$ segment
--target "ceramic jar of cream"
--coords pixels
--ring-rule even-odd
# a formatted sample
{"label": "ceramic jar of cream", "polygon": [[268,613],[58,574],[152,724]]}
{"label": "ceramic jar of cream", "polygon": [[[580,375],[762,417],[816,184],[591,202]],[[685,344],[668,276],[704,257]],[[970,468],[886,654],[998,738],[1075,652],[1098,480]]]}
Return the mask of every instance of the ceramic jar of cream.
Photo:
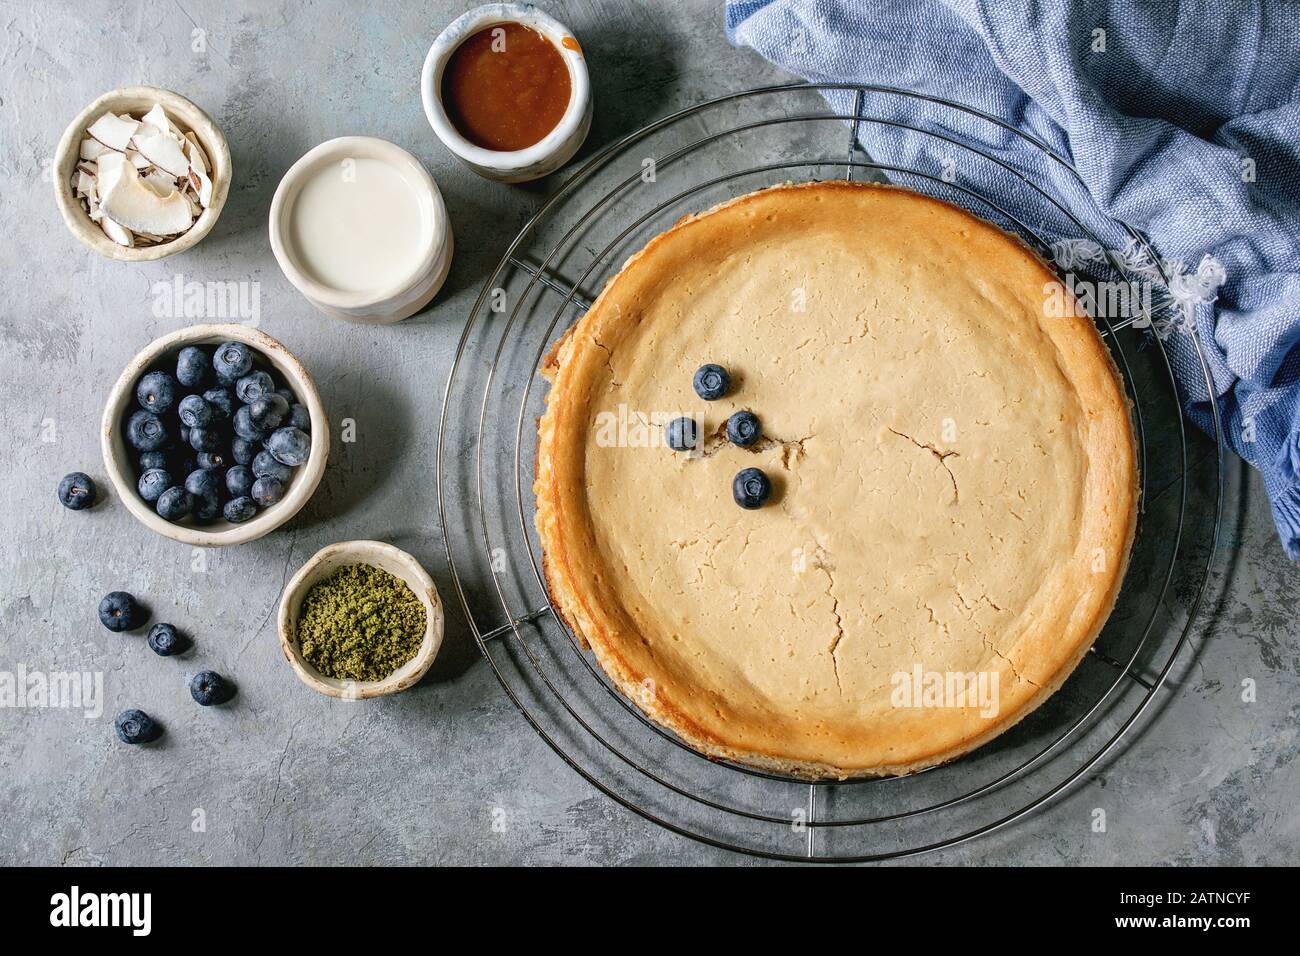
{"label": "ceramic jar of cream", "polygon": [[351,136],[329,140],[309,151],[286,172],[277,189],[271,205],[269,228],[272,251],[287,279],[319,310],[336,318],[365,323],[393,323],[409,317],[431,301],[447,276],[453,250],[453,234],[441,193],[424,166],[406,150],[379,138]]}

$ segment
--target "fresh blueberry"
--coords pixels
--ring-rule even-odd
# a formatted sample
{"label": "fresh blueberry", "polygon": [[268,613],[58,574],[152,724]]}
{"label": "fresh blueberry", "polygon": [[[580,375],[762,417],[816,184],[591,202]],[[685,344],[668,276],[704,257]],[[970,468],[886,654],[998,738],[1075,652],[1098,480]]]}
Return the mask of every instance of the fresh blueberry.
{"label": "fresh blueberry", "polygon": [[227,465],[227,460],[225,455],[221,451],[199,452],[196,457],[196,464],[199,469],[209,469],[224,470]]}
{"label": "fresh blueberry", "polygon": [[254,481],[254,476],[250,468],[245,465],[236,465],[229,468],[225,474],[225,483],[228,494],[233,498],[245,497],[249,495]]}
{"label": "fresh blueberry", "polygon": [[165,469],[155,468],[144,472],[140,477],[138,483],[138,491],[141,498],[148,502],[156,502],[164,492],[173,485],[172,477]]}
{"label": "fresh blueberry", "polygon": [[253,426],[268,432],[280,427],[290,411],[290,407],[281,396],[272,392],[257,400],[249,406],[249,417]]}
{"label": "fresh blueberry", "polygon": [[114,591],[103,597],[98,609],[99,617],[104,626],[114,632],[130,631],[143,625],[147,619],[147,614],[132,595],[123,591]]}
{"label": "fresh blueberry", "polygon": [[116,716],[114,723],[114,728],[118,738],[123,742],[131,745],[148,743],[156,739],[160,735],[161,730],[148,714],[137,709],[129,709]]}
{"label": "fresh blueberry", "polygon": [[128,420],[126,428],[126,440],[138,451],[155,451],[164,447],[168,440],[167,430],[160,418],[150,412],[141,410],[133,413]]}
{"label": "fresh blueberry", "polygon": [[733,496],[737,504],[743,508],[751,510],[759,508],[767,501],[771,493],[771,484],[764,472],[757,468],[746,468],[737,473],[733,481]]}
{"label": "fresh blueberry", "polygon": [[192,472],[186,477],[184,485],[186,491],[195,497],[219,494],[221,483],[221,474],[213,469],[199,469]]}
{"label": "fresh blueberry", "polygon": [[236,342],[226,342],[218,347],[212,361],[218,380],[225,385],[233,384],[251,371],[253,362],[252,350],[246,345]]}
{"label": "fresh blueberry", "polygon": [[211,367],[211,361],[207,352],[198,346],[187,346],[178,353],[176,377],[180,384],[188,388],[198,388],[202,386],[208,377]]}
{"label": "fresh blueberry", "polygon": [[266,436],[266,432],[252,422],[250,406],[241,406],[235,413],[233,419],[233,425],[236,436],[251,442],[261,442]]}
{"label": "fresh blueberry", "polygon": [[148,646],[157,654],[161,656],[170,656],[178,652],[181,648],[181,639],[174,626],[168,623],[157,623],[150,629],[147,639]]}
{"label": "fresh blueberry", "polygon": [[271,376],[262,370],[254,370],[238,380],[235,385],[235,394],[242,403],[250,405],[269,394],[274,394],[275,386]]}
{"label": "fresh blueberry", "polygon": [[698,424],[695,419],[688,417],[681,417],[670,422],[666,429],[666,440],[670,448],[675,451],[684,452],[695,448],[698,440]]}
{"label": "fresh blueberry", "polygon": [[73,472],[63,477],[58,486],[58,498],[62,505],[71,510],[82,510],[93,505],[96,499],[97,491],[94,481],[85,473]]}
{"label": "fresh blueberry", "polygon": [[139,461],[139,469],[140,473],[148,472],[152,468],[166,468],[166,451],[141,451]]}
{"label": "fresh blueberry", "polygon": [[250,465],[257,451],[257,444],[253,441],[237,436],[232,439],[231,446],[231,456],[238,465]]}
{"label": "fresh blueberry", "polygon": [[700,398],[710,401],[722,398],[728,391],[730,387],[730,380],[727,371],[720,365],[709,363],[700,367],[694,375],[693,384],[694,389]]}
{"label": "fresh blueberry", "polygon": [[196,426],[189,429],[188,444],[197,452],[211,452],[219,448],[221,444],[221,432],[214,426]]}
{"label": "fresh blueberry", "polygon": [[166,453],[161,451],[152,451],[142,453],[138,458],[139,471],[142,472],[157,468],[166,468],[168,463]]}
{"label": "fresh blueberry", "polygon": [[272,477],[257,478],[252,486],[251,495],[255,502],[262,507],[268,507],[277,503],[283,497],[284,489],[283,484],[278,480]]}
{"label": "fresh blueberry", "polygon": [[728,418],[726,425],[726,433],[729,441],[736,445],[744,447],[754,444],[761,436],[761,426],[758,418],[751,411],[743,410],[735,413]]}
{"label": "fresh blueberry", "polygon": [[251,497],[241,496],[232,499],[225,504],[223,513],[226,520],[236,524],[244,522],[254,517],[257,512],[257,505]]}
{"label": "fresh blueberry", "polygon": [[291,406],[297,402],[297,399],[292,390],[286,387],[276,387],[275,392],[286,400]]}
{"label": "fresh blueberry", "polygon": [[208,426],[213,422],[214,416],[213,409],[201,395],[192,394],[184,397],[178,407],[178,415],[182,424],[191,428]]}
{"label": "fresh blueberry", "polygon": [[309,410],[303,405],[295,403],[291,405],[288,424],[306,433],[310,433],[311,427],[311,419]]}
{"label": "fresh blueberry", "polygon": [[290,426],[280,428],[273,432],[265,442],[265,448],[281,463],[296,467],[306,462],[310,453],[311,440],[307,434]]}
{"label": "fresh blueberry", "polygon": [[189,445],[190,428],[182,424],[178,428],[179,439],[181,444],[185,445]]}
{"label": "fresh blueberry", "polygon": [[270,452],[263,450],[256,455],[251,466],[252,474],[257,478],[269,477],[274,478],[283,483],[287,482],[292,474],[292,468],[279,462]]}
{"label": "fresh blueberry", "polygon": [[193,505],[192,496],[182,486],[174,486],[163,492],[158,499],[155,507],[159,515],[167,521],[179,521],[189,514]]}
{"label": "fresh blueberry", "polygon": [[192,501],[192,514],[196,521],[203,522],[211,521],[221,514],[221,502],[219,494],[213,493],[205,495],[191,495]]}
{"label": "fresh blueberry", "polygon": [[222,421],[230,419],[233,414],[234,406],[234,400],[229,388],[215,387],[205,391],[202,396],[204,400],[211,407],[214,421]]}
{"label": "fresh blueberry", "polygon": [[137,384],[136,395],[138,402],[142,408],[157,415],[162,415],[171,409],[176,401],[176,380],[169,374],[159,371],[153,371],[144,375]]}
{"label": "fresh blueberry", "polygon": [[218,673],[211,671],[204,671],[195,675],[190,682],[190,691],[193,698],[197,703],[203,706],[217,705],[228,701],[233,695],[234,690],[230,683]]}

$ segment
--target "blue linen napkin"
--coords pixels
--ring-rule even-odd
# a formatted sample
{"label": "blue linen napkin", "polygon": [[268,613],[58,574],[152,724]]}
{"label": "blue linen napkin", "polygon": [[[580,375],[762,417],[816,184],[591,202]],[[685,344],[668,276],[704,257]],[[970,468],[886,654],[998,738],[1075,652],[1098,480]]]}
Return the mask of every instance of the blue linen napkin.
{"label": "blue linen napkin", "polygon": [[[726,7],[727,37],[810,81],[877,84],[940,96],[984,110],[1035,136],[1073,163],[1085,183],[1082,190],[1021,139],[981,123],[958,123],[960,135],[1023,169],[1036,169],[1073,203],[1081,202],[1146,234],[1172,277],[1168,288],[1183,322],[1194,323],[1210,367],[1214,395],[1208,395],[1200,362],[1185,324],[1157,324],[1193,419],[1212,436],[1216,408],[1229,446],[1262,473],[1283,546],[1291,560],[1300,560],[1300,116],[1300,4],[1278,0],[1181,3],[1176,0],[1103,0],[1047,3],[983,0],[732,0]],[[943,157],[921,136],[898,136],[875,124],[862,124],[861,144],[875,160],[939,172]],[[908,121],[920,119],[926,103],[878,94],[866,100],[872,115]],[[1017,193],[1011,178],[980,183],[1014,213]],[[851,113],[852,93],[829,91],[831,105]],[[1054,249],[1079,250],[1078,238],[1062,230]]]}

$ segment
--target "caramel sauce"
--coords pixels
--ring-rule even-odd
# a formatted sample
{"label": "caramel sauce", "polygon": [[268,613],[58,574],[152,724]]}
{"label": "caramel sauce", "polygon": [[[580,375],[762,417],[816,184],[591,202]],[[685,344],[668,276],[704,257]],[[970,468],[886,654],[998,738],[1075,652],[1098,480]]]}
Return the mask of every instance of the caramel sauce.
{"label": "caramel sauce", "polygon": [[486,27],[467,38],[450,56],[442,77],[442,101],[450,121],[467,140],[480,147],[498,151],[516,151],[536,144],[557,126],[567,109],[571,95],[571,81],[566,64],[556,47],[539,32],[517,23],[507,22]]}

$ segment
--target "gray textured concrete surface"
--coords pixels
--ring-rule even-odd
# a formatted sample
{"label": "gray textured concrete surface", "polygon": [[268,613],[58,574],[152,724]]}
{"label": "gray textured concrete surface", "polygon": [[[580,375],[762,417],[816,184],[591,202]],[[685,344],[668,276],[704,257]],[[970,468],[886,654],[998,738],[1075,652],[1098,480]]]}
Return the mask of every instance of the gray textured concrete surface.
{"label": "gray textured concrete surface", "polygon": [[[314,551],[337,539],[386,538],[420,557],[454,606],[434,500],[437,414],[455,343],[483,276],[548,189],[493,186],[460,167],[432,136],[419,107],[418,74],[428,44],[461,3],[232,3],[186,0],[160,4],[49,2],[0,4],[0,212],[11,231],[0,252],[1,400],[6,438],[0,446],[0,670],[102,672],[103,716],[42,707],[0,708],[0,863],[74,865],[165,863],[495,863],[508,864],[747,863],[748,859],[679,837],[619,807],[570,770],[522,720],[478,654],[456,607],[449,608],[447,641],[431,676],[408,694],[361,704],[325,700],[300,685],[278,653],[273,619],[283,581]],[[1063,798],[1028,818],[969,844],[920,857],[924,863],[1300,863],[1296,595],[1300,574],[1278,548],[1259,481],[1235,459],[1227,464],[1226,513],[1204,613],[1180,665],[1182,677],[1133,740]],[[338,443],[322,486],[304,511],[284,528],[250,545],[203,554],[145,531],[111,493],[90,513],[68,513],[54,501],[59,476],[80,468],[107,486],[96,434],[103,400],[122,367],[143,344],[188,322],[155,315],[152,286],[176,278],[259,283],[261,326],[297,353],[315,375],[332,421],[356,419],[358,441]],[[264,220],[279,176],[304,151],[328,137],[361,133],[393,139],[424,161],[440,183],[456,228],[457,254],[446,289],[428,311],[396,328],[349,327],[315,313],[280,274],[269,249]],[[102,260],[73,241],[54,209],[47,162],[67,120],[101,91],[137,81],[173,88],[207,108],[229,136],[237,176],[217,229],[193,251],[159,263],[125,265]],[[776,67],[725,45],[720,8],[708,2],[575,1],[544,4],[580,36],[592,66],[597,113],[585,154],[658,115],[721,93],[787,79]],[[140,636],[113,636],[95,618],[101,595],[125,588],[194,637],[195,650],[179,660],[153,656]],[[115,741],[111,716],[129,705],[147,709],[167,727],[161,744],[131,749]],[[201,710],[189,700],[187,677],[208,667],[232,676],[240,690],[231,706]],[[1106,832],[1093,829],[1095,808],[1107,810]],[[1258,688],[1254,703],[1241,699],[1244,679]]]}

